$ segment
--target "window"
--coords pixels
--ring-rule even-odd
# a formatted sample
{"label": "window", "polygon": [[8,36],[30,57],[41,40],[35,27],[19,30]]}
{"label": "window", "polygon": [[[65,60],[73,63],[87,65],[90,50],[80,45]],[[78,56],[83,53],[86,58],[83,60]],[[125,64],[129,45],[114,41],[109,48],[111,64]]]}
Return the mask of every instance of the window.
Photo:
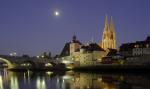
{"label": "window", "polygon": [[134,45],[135,48],[138,46]]}
{"label": "window", "polygon": [[139,45],[135,44],[137,45],[134,45],[135,48],[139,48]]}
{"label": "window", "polygon": [[147,49],[149,46],[149,44],[146,44]]}

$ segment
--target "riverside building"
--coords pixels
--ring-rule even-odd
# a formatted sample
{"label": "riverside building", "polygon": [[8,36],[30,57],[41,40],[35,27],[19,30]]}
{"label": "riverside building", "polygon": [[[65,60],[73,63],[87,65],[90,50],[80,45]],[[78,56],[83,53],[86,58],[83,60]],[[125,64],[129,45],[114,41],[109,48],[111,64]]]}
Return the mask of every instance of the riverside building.
{"label": "riverside building", "polygon": [[83,44],[78,40],[77,39],[75,35],[73,37],[71,42],[66,43],[60,55],[61,62],[67,64],[65,65],[76,66],[74,67],[81,66],[86,66],[97,65],[102,62],[102,58],[106,56],[109,52],[109,49],[116,49],[116,35],[114,25],[112,20],[112,16],[110,22],[110,23],[109,25],[108,18],[107,16],[106,16],[104,29],[102,37],[102,42],[99,43],[101,44],[93,43]]}

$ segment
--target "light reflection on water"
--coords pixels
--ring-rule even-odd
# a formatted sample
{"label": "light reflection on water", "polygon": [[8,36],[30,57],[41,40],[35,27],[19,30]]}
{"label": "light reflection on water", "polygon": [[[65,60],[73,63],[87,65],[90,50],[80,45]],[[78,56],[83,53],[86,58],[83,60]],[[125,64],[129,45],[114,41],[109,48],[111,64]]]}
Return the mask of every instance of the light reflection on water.
{"label": "light reflection on water", "polygon": [[39,89],[46,89],[46,85],[44,77],[37,77],[36,84],[36,88]]}
{"label": "light reflection on water", "polygon": [[150,77],[147,75],[142,75],[124,74],[125,75],[119,74],[106,74],[86,73],[81,73],[77,72],[69,71],[65,73],[54,73],[49,71],[47,72],[30,72],[32,71],[24,72],[14,72],[8,71],[5,69],[1,69],[0,72],[0,89],[150,89]]}
{"label": "light reflection on water", "polygon": [[4,89],[3,86],[3,81],[1,73],[0,75],[0,89]]}
{"label": "light reflection on water", "polygon": [[17,76],[13,76],[13,78],[11,75],[10,80],[10,85],[11,89],[19,89],[18,81]]}

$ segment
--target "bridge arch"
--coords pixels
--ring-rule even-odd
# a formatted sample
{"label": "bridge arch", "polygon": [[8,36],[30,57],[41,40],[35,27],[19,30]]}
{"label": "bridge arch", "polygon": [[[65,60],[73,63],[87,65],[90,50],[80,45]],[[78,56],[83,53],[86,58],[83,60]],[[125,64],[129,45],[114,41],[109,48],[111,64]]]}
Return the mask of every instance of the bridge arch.
{"label": "bridge arch", "polygon": [[8,68],[13,68],[14,66],[11,61],[10,61],[7,59],[0,57],[0,61],[1,60],[8,64]]}

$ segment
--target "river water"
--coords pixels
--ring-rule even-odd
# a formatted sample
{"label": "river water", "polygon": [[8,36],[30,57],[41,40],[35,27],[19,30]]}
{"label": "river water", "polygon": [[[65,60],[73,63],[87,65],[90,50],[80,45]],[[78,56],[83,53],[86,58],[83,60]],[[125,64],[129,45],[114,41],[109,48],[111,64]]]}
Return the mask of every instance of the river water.
{"label": "river water", "polygon": [[75,72],[71,71],[56,73],[48,71],[49,72],[33,72],[29,71],[25,72],[12,72],[5,69],[0,69],[0,89],[150,89],[150,78],[148,74],[132,74],[110,73],[88,73]]}

